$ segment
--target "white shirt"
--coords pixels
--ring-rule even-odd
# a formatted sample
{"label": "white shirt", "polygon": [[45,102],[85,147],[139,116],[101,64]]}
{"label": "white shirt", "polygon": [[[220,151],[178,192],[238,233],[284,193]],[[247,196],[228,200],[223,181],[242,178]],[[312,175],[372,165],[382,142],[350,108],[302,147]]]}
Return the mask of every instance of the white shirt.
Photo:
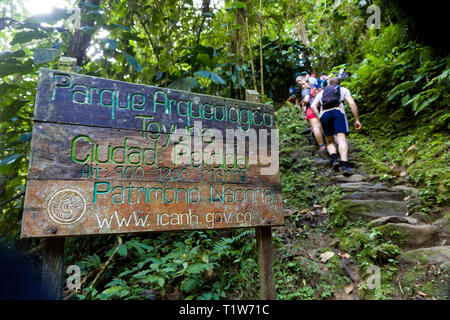
{"label": "white shirt", "polygon": [[[323,114],[324,113],[328,111],[337,109],[338,110],[345,115],[345,108],[343,102],[346,98],[351,96],[351,95],[350,91],[346,88],[341,86],[340,89],[340,101],[341,103],[337,107],[325,110],[322,109],[324,108],[320,108],[320,112],[319,116],[320,118]],[[316,97],[315,100],[317,100],[321,103],[319,104],[322,105],[322,102],[323,90],[319,92]]]}

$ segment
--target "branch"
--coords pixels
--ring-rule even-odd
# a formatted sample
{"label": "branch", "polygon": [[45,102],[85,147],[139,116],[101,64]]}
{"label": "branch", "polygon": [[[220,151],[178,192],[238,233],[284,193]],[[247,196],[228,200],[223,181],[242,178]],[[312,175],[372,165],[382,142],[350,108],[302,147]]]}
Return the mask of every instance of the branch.
{"label": "branch", "polygon": [[133,13],[136,14],[138,18],[140,23],[142,26],[146,35],[149,40],[151,46],[157,60],[157,66],[159,70],[160,62],[159,57],[155,49],[155,46],[150,35],[150,32],[147,30],[146,25],[142,20],[142,17],[136,12]]}
{"label": "branch", "polygon": [[25,192],[22,192],[13,197],[0,203],[0,207],[4,206],[4,205],[9,203],[23,196],[24,194],[25,196]]}
{"label": "branch", "polygon": [[317,22],[319,22],[326,10],[326,0],[324,2],[324,9]]}
{"label": "branch", "polygon": [[199,44],[200,40],[200,38],[204,23],[206,19],[205,13],[209,12],[210,10],[209,8],[210,4],[210,0],[203,0],[202,5],[202,19],[197,33],[197,37],[196,44]]}
{"label": "branch", "polygon": [[106,263],[101,266],[98,273],[92,282],[89,286],[90,288],[94,288],[96,284],[103,274],[108,266],[110,265],[114,258],[119,248],[122,244],[123,242],[121,236],[117,236],[117,243],[118,243],[114,251],[106,262]]}

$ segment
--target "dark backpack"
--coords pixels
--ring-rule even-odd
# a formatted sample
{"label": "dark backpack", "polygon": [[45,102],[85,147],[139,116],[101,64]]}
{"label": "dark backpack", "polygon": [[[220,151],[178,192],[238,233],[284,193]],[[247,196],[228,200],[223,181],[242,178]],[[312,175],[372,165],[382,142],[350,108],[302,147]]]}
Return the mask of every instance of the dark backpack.
{"label": "dark backpack", "polygon": [[340,105],[340,85],[331,86],[329,85],[323,89],[322,102],[322,108],[325,110],[334,108]]}

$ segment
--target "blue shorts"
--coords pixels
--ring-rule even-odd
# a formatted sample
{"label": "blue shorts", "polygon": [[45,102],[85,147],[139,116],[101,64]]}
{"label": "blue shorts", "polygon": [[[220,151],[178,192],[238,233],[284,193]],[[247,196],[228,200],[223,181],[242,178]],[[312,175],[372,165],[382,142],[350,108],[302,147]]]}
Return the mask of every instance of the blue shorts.
{"label": "blue shorts", "polygon": [[349,130],[348,123],[346,115],[338,110],[331,110],[323,113],[320,119],[324,133],[326,137],[334,135],[338,133],[344,133],[348,136]]}

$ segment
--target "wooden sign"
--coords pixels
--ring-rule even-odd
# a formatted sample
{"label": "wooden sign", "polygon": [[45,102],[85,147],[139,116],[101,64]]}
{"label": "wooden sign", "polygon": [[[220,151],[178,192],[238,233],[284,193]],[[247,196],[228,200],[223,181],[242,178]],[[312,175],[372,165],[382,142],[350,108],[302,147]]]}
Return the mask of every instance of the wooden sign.
{"label": "wooden sign", "polygon": [[272,107],[265,105],[87,76],[46,69],[41,69],[36,100],[29,170],[22,226],[22,238],[70,236],[180,230],[267,226],[283,224],[282,205],[275,123]]}

